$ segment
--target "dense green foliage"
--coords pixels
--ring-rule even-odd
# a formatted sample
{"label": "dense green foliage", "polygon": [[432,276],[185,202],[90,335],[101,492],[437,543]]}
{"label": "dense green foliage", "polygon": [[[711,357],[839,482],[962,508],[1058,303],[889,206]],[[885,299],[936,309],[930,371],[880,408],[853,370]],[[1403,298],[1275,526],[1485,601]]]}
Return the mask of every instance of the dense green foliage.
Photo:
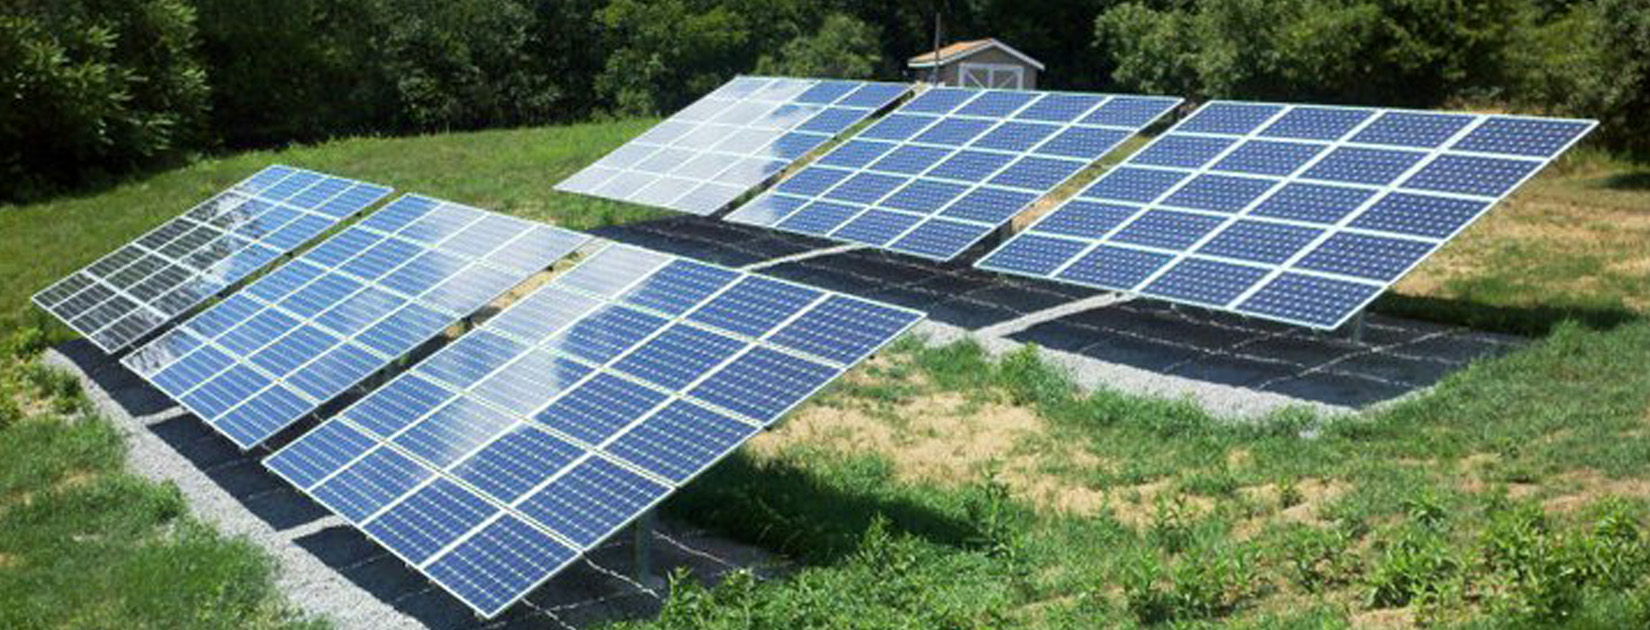
{"label": "dense green foliage", "polygon": [[1415,106],[1472,105],[1601,118],[1604,145],[1643,153],[1650,144],[1643,112],[1650,103],[1650,0],[1088,0],[950,0],[925,4],[844,0],[294,0],[277,4],[247,0],[4,0],[0,7],[0,139],[1,199],[25,198],[84,182],[102,172],[124,172],[189,150],[272,145],[346,135],[515,126],[586,119],[608,113],[655,115],[678,108],[737,73],[899,79],[906,58],[931,47],[937,14],[947,41],[993,35],[1046,62],[1045,87],[1220,97]]}
{"label": "dense green foliage", "polygon": [[206,77],[197,59],[194,42],[194,12],[187,0],[8,0],[0,5],[0,181],[0,199],[82,183],[97,176],[172,157],[199,142],[207,104]]}

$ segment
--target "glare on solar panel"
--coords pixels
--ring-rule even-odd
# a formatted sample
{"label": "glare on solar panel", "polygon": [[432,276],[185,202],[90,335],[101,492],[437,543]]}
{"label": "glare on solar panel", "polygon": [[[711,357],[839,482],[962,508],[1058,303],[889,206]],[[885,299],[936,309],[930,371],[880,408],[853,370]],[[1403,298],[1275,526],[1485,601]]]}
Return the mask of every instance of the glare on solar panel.
{"label": "glare on solar panel", "polygon": [[1338,328],[1384,290],[1594,128],[1596,121],[1343,107],[1215,101],[1204,106],[976,264],[980,268],[1150,296],[1323,329]]}
{"label": "glare on solar panel", "polygon": [[954,258],[1178,104],[1177,98],[1046,92],[937,88],[927,91],[780,184],[731,213],[727,220],[867,245],[936,260]]}
{"label": "glare on solar panel", "polygon": [[[267,459],[267,467],[345,518],[484,616],[493,617],[718,461],[834,378],[916,323],[921,313],[622,245],[612,244]],[[575,337],[617,344],[613,349],[590,353]]]}
{"label": "glare on solar panel", "polygon": [[106,353],[119,352],[267,265],[391,193],[389,188],[285,166],[270,166],[34,295],[33,301],[74,329]]}
{"label": "glare on solar panel", "polygon": [[585,235],[419,196],[404,196],[360,223],[350,227],[124,358],[123,363],[244,449],[260,443],[588,241]]}
{"label": "glare on solar panel", "polygon": [[794,161],[902,97],[911,87],[904,84],[745,76],[734,79],[593,164],[555,185],[557,190],[592,195],[702,215],[712,215],[754,187],[770,179]]}

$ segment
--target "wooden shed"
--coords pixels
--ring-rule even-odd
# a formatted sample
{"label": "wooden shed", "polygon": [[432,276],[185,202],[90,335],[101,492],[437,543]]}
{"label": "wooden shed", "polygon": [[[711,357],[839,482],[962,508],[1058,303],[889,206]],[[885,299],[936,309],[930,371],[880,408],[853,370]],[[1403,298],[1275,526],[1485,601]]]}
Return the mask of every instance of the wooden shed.
{"label": "wooden shed", "polygon": [[992,37],[954,43],[934,51],[911,57],[907,66],[914,70],[917,80],[941,85],[971,87],[1019,89],[1035,89],[1044,66],[1041,62]]}

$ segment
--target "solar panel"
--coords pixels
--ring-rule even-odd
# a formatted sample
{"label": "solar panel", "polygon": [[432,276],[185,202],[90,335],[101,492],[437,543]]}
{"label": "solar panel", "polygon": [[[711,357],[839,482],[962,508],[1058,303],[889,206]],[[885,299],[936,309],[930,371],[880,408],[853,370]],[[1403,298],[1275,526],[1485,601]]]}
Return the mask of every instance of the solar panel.
{"label": "solar panel", "polygon": [[1206,105],[977,263],[980,268],[1125,292],[1322,329],[1340,327],[1397,280],[1594,128],[1597,121],[1347,107],[1216,101]]}
{"label": "solar panel", "polygon": [[557,184],[555,189],[704,215],[714,214],[753,187],[763,183],[830,139],[902,97],[911,87],[907,84],[763,77],[737,77],[591,165]]}
{"label": "solar panel", "polygon": [[624,245],[612,244],[267,459],[266,466],[348,520],[484,616],[494,616],[741,445],[744,441],[917,322],[921,313]]}
{"label": "solar panel", "polygon": [[937,88],[927,91],[728,216],[731,221],[877,247],[934,260],[948,260],[960,254],[1177,105],[1178,98],[952,88]]}
{"label": "solar panel", "polygon": [[400,198],[129,355],[123,363],[244,449],[257,445],[587,242],[589,236],[421,196],[409,195]]}
{"label": "solar panel", "polygon": [[278,165],[270,166],[34,295],[32,300],[109,354],[119,352],[263,267],[389,195],[390,188]]}

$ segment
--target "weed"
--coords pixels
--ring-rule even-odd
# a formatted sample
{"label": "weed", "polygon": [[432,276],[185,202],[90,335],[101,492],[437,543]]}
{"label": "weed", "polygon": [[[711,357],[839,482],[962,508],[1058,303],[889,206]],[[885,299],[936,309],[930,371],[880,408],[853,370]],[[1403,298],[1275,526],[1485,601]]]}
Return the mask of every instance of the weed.
{"label": "weed", "polygon": [[1172,498],[1159,494],[1154,499],[1154,510],[1147,538],[1162,550],[1171,554],[1178,553],[1188,547],[1194,537],[1195,528],[1188,511],[1188,505],[1184,497],[1175,494]]}
{"label": "weed", "polygon": [[71,374],[63,370],[51,367],[37,361],[29,361],[19,368],[21,378],[37,397],[49,401],[55,413],[70,415],[89,409],[90,405],[83,392],[77,379]]}
{"label": "weed", "polygon": [[1305,498],[1300,488],[1298,480],[1292,476],[1286,476],[1279,479],[1276,486],[1277,490],[1277,498],[1280,509],[1288,509],[1303,503]]}
{"label": "weed", "polygon": [[1000,462],[992,461],[985,465],[981,480],[965,494],[964,507],[969,521],[975,530],[972,542],[985,548],[990,555],[1015,560],[1022,545],[1026,519],[1022,509],[1013,502],[1009,486],[1001,480]]}
{"label": "weed", "polygon": [[1428,528],[1410,526],[1401,529],[1396,539],[1388,543],[1381,557],[1372,567],[1367,579],[1370,587],[1369,604],[1375,607],[1402,607],[1413,603],[1428,605],[1461,595],[1464,587],[1464,564],[1444,536]]}
{"label": "weed", "polygon": [[1142,553],[1126,566],[1122,582],[1125,602],[1128,609],[1142,623],[1153,624],[1166,622],[1205,619],[1228,614],[1239,605],[1259,592],[1258,578],[1249,550],[1243,547],[1223,545],[1199,550],[1176,562],[1166,563],[1152,553]]}
{"label": "weed", "polygon": [[0,345],[0,358],[29,359],[41,353],[47,346],[47,337],[41,328],[30,326],[26,326],[13,331]]}
{"label": "weed", "polygon": [[1296,524],[1287,529],[1282,538],[1280,546],[1287,564],[1290,582],[1308,592],[1316,593],[1348,583],[1357,576],[1359,557],[1351,548],[1354,538],[1343,529],[1335,528],[1324,529]]}

